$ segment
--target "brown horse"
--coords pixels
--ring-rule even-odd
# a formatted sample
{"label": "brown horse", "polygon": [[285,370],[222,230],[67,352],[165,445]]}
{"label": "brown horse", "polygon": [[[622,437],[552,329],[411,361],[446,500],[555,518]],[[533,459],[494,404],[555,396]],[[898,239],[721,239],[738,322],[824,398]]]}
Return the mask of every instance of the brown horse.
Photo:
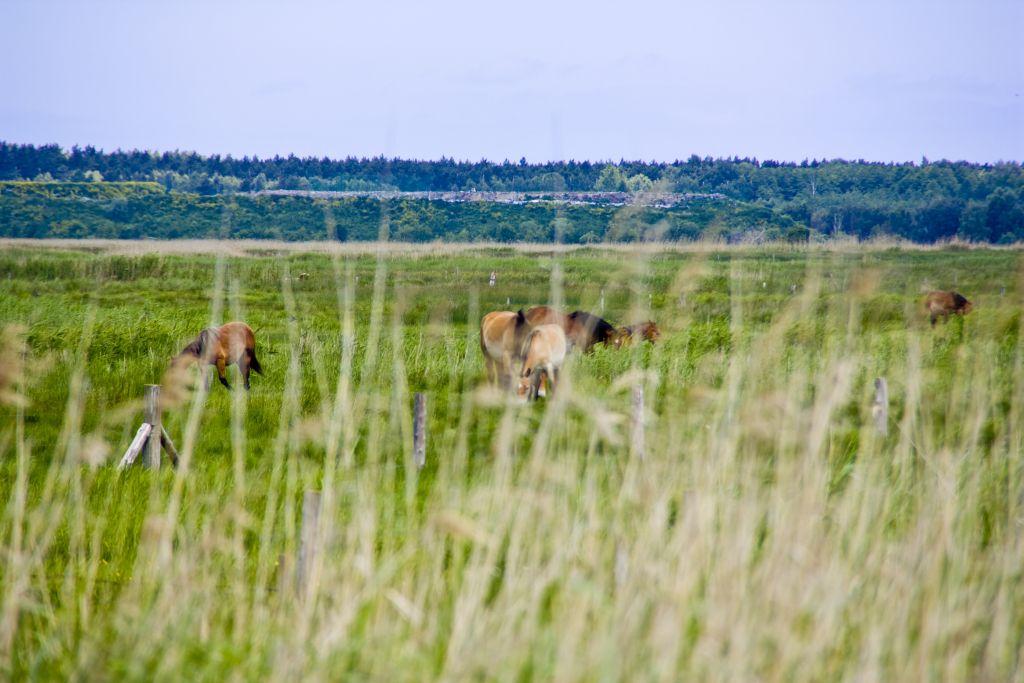
{"label": "brown horse", "polygon": [[644,341],[655,343],[660,339],[661,334],[657,324],[653,321],[648,321],[629,326],[625,326],[617,330],[615,341],[616,348],[620,348],[625,346],[629,346],[634,338],[638,338]]}
{"label": "brown horse", "polygon": [[526,321],[532,326],[537,326],[543,324],[556,324],[562,326],[563,330],[567,331],[569,324],[568,316],[558,310],[545,305],[530,307],[525,313]]}
{"label": "brown horse", "polygon": [[939,316],[943,316],[944,322],[948,322],[950,314],[967,315],[973,308],[973,304],[960,294],[954,291],[935,291],[928,293],[925,302],[925,309],[929,313],[931,325],[934,326]]}
{"label": "brown horse", "polygon": [[531,328],[522,310],[517,312],[505,311],[491,312],[484,316],[480,325],[480,345],[484,356],[489,381],[493,384],[507,388],[511,388],[515,372],[515,364],[522,360],[524,343]]}
{"label": "brown horse", "polygon": [[568,340],[562,327],[557,324],[542,324],[532,329],[524,345],[525,356],[520,373],[518,395],[529,400],[536,400],[539,396],[542,377],[546,376],[552,393],[557,385],[559,369],[564,362],[568,349]]}
{"label": "brown horse", "polygon": [[597,343],[606,344],[615,340],[616,329],[609,322],[588,312],[578,310],[568,315],[568,326],[566,333],[573,346],[581,348],[585,352],[590,352]]}
{"label": "brown horse", "polygon": [[245,390],[250,388],[250,369],[262,375],[262,369],[255,353],[255,339],[251,328],[243,322],[228,322],[218,328],[206,328],[171,361],[174,367],[184,367],[195,361],[202,365],[216,365],[219,380],[227,389],[231,388],[225,377],[225,367],[236,363],[243,377]]}
{"label": "brown horse", "polygon": [[544,305],[531,307],[525,314],[527,322],[532,326],[537,326],[543,324],[556,324],[562,327],[572,348],[580,347],[584,352],[590,352],[596,343],[608,343],[614,340],[615,328],[608,322],[587,312],[577,311],[567,315],[556,309]]}

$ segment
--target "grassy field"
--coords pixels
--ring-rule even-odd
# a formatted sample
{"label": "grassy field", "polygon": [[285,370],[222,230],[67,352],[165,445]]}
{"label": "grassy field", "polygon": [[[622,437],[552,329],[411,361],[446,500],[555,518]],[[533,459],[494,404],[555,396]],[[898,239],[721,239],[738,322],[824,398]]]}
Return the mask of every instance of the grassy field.
{"label": "grassy field", "polygon": [[[198,255],[119,247],[6,243],[0,251],[0,548],[0,678],[100,680],[379,680],[624,681],[1024,680],[1024,350],[1020,334],[1024,284],[1020,252],[1008,250],[862,248],[522,249],[436,246],[316,250],[276,245],[210,248]],[[541,303],[592,310],[619,324],[654,318],[664,331],[661,343],[573,358],[553,400],[523,405],[486,387],[476,328],[482,312]],[[233,392],[163,375],[169,359],[203,327],[235,318],[250,322],[264,371],[246,395],[232,367]],[[178,470],[115,469],[138,425],[145,383],[164,383],[164,423],[183,457]],[[303,494],[311,489],[323,494],[317,552],[305,591],[294,588]],[[923,291],[956,287],[976,304],[970,315],[930,329],[921,306]],[[428,461],[420,472],[412,465],[412,393],[428,396]],[[886,377],[890,394],[888,434],[878,434],[871,411],[876,377]],[[632,393],[643,386],[646,412],[634,420]]]}

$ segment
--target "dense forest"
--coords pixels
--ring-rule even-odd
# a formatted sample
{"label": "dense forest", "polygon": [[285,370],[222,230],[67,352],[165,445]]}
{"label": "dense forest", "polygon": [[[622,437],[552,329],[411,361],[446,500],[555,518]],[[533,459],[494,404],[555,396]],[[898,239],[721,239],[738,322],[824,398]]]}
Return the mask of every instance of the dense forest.
{"label": "dense forest", "polygon": [[[949,238],[1007,243],[1024,240],[1024,173],[1019,162],[991,164],[923,160],[918,163],[889,164],[838,160],[808,160],[798,163],[740,158],[717,159],[696,157],[670,163],[573,161],[544,163],[437,160],[289,158],[205,156],[187,152],[103,151],[88,147],[34,146],[0,142],[0,236],[212,237],[272,237],[282,239],[374,239],[381,235],[400,240],[560,240],[575,242],[714,237],[730,240],[889,235],[926,243]],[[268,190],[351,191],[481,191],[696,193],[698,199],[670,208],[471,202],[455,203],[406,198],[382,202],[368,197],[322,198],[258,194]]]}

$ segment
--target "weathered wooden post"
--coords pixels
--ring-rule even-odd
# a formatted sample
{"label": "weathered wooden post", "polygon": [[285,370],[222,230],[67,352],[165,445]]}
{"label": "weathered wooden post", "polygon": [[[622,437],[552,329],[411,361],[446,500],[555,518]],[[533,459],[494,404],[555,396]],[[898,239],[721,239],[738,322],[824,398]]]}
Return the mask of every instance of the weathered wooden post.
{"label": "weathered wooden post", "polygon": [[886,437],[888,429],[888,409],[889,403],[887,383],[884,377],[875,379],[875,396],[872,411],[876,429],[881,436]]}
{"label": "weathered wooden post", "polygon": [[414,398],[414,414],[413,431],[414,449],[413,453],[414,463],[417,469],[421,469],[425,465],[426,447],[426,398],[424,393],[416,392]]}
{"label": "weathered wooden post", "polygon": [[496,273],[497,272],[493,271],[490,273],[489,282],[489,286],[493,287],[496,283]]}
{"label": "weathered wooden post", "polygon": [[633,456],[642,459],[645,457],[644,411],[644,390],[642,384],[638,384],[633,387],[632,396],[632,433],[631,448]]}
{"label": "weathered wooden post", "polygon": [[144,422],[139,428],[122,459],[119,464],[119,469],[123,469],[133,464],[146,443],[152,431],[152,426]]}
{"label": "weathered wooden post", "polygon": [[160,390],[160,385],[146,385],[144,397],[144,418],[143,422],[118,465],[118,469],[124,469],[133,464],[141,453],[144,467],[148,468],[159,469],[161,462],[161,449],[166,450],[174,466],[178,465],[178,455],[175,447],[170,437],[162,425],[161,411],[159,402]]}
{"label": "weathered wooden post", "polygon": [[150,424],[152,429],[142,461],[143,467],[159,470],[161,463],[161,446],[162,430],[160,409],[159,405],[160,385],[145,385],[144,402],[144,422]]}
{"label": "weathered wooden post", "polygon": [[605,293],[603,288],[602,287],[600,294],[600,311],[603,313],[605,310]]}
{"label": "weathered wooden post", "polygon": [[297,591],[301,599],[305,597],[308,591],[313,567],[318,550],[317,546],[321,497],[320,492],[311,490],[304,493],[298,559],[296,570]]}

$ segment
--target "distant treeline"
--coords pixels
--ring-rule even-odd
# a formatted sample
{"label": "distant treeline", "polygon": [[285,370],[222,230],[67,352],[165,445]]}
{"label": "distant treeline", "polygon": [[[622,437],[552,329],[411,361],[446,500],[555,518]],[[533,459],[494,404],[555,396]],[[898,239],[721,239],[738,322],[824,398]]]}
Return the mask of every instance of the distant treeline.
{"label": "distant treeline", "polygon": [[167,192],[156,183],[78,183],[0,182],[0,236],[39,238],[190,238],[315,240],[319,239],[429,241],[521,241],[581,243],[651,239],[692,240],[718,229],[727,240],[741,237],[726,226],[755,226],[768,239],[807,239],[807,228],[764,207],[730,200],[699,199],[669,208],[569,205],[546,202],[515,204],[476,201],[459,203],[405,198],[383,201],[366,197],[327,199],[299,196],[235,195],[203,196],[191,193]]}
{"label": "distant treeline", "polygon": [[[7,236],[14,231],[69,232],[54,224],[14,224],[14,216],[37,216],[95,235],[136,236],[207,236],[211,230],[224,232],[225,216],[237,212],[235,230],[286,239],[323,238],[323,199],[249,197],[241,194],[273,189],[331,191],[606,191],[724,194],[728,201],[700,202],[676,209],[629,209],[625,220],[659,227],[619,229],[607,207],[477,206],[478,202],[455,205],[419,200],[389,201],[393,239],[543,239],[556,233],[568,241],[714,235],[736,240],[754,234],[770,238],[807,233],[865,236],[890,235],[925,243],[956,236],[975,241],[1008,242],[1024,239],[1024,174],[1020,163],[976,164],[946,161],[894,164],[836,160],[794,163],[752,159],[691,158],[670,163],[636,162],[471,162],[386,159],[271,158],[206,156],[183,152],[104,152],[91,148],[0,144],[0,180],[65,183],[39,193],[7,188],[0,198],[0,228]],[[371,218],[383,209],[372,200],[359,198],[325,202],[337,216],[338,234],[349,240],[376,237],[381,221]],[[156,185],[120,198],[116,188],[100,199],[90,199],[67,183],[152,182]],[[305,224],[307,215],[318,215],[318,225]],[[143,215],[153,209],[160,219]]]}

